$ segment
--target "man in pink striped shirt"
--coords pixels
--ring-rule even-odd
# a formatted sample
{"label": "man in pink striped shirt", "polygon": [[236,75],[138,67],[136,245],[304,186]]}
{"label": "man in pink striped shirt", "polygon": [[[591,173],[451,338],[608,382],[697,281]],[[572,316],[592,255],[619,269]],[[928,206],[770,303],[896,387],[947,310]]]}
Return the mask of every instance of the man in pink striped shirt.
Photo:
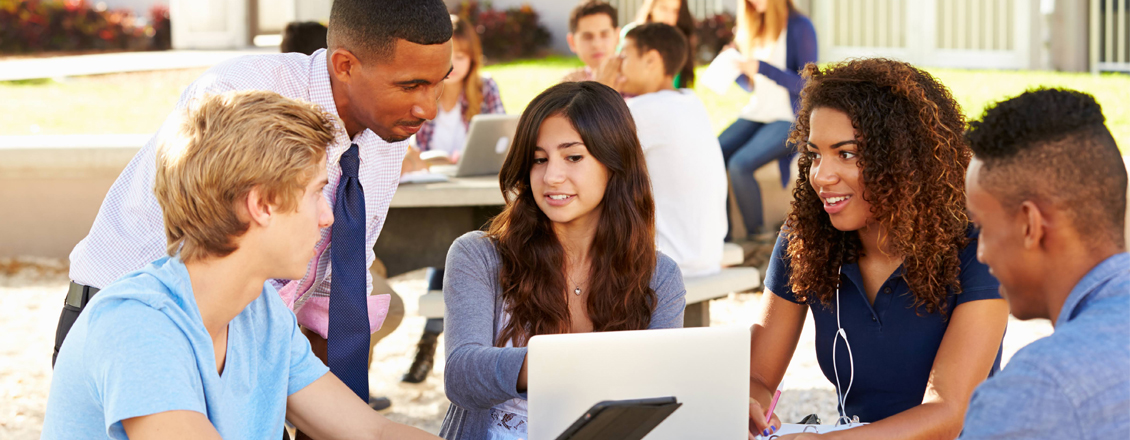
{"label": "man in pink striped shirt", "polygon": [[[294,53],[246,56],[213,67],[185,90],[176,106],[178,112],[205,96],[237,90],[269,90],[289,98],[313,102],[340,120],[341,129],[327,150],[328,183],[323,194],[333,206],[342,172],[339,160],[355,144],[360,163],[356,177],[364,191],[364,251],[350,258],[364,258],[365,266],[370,268],[375,258],[373,248],[399,180],[400,168],[408,144],[404,141],[437,113],[436,103],[451,65],[451,21],[442,0],[337,0],[332,4],[327,48],[309,56]],[[65,303],[56,338],[56,352],[85,303],[102,287],[164,255],[166,242],[161,211],[153,193],[156,146],[174,135],[179,125],[172,116],[123,171],[109,191],[88,236],[70,254],[72,284]],[[299,280],[277,280],[275,284],[285,303],[292,308],[318,356],[325,362],[330,288],[332,283],[330,242],[334,227],[323,230],[305,275]],[[367,296],[369,333],[379,329],[387,312],[389,295]],[[371,275],[366,276],[367,292],[372,290]]]}

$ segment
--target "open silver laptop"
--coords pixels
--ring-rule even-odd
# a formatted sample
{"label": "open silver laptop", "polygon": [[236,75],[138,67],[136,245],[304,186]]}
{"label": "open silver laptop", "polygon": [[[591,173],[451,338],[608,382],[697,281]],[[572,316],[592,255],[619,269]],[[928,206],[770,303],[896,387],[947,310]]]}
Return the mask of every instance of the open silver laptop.
{"label": "open silver laptop", "polygon": [[684,440],[688,439],[743,440],[748,438],[748,406],[750,339],[749,329],[745,327],[717,327],[535,336],[530,340],[528,354],[528,382],[529,440],[553,440],[590,407],[599,401],[674,396],[684,405],[646,436],[645,440]]}
{"label": "open silver laptop", "polygon": [[480,114],[473,117],[471,121],[464,149],[459,161],[456,165],[436,166],[431,167],[432,172],[446,175],[450,177],[463,177],[493,175],[497,175],[500,170],[513,139],[518,123],[519,115],[495,114]]}

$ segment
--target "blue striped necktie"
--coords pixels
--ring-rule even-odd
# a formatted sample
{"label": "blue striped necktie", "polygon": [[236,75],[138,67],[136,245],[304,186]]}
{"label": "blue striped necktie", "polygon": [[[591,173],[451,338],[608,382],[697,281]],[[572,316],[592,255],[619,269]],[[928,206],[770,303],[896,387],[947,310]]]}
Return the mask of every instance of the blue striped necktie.
{"label": "blue striped necktie", "polygon": [[366,296],[366,219],[363,189],[358,178],[359,160],[359,146],[353,143],[340,159],[342,173],[336,192],[331,240],[331,261],[332,273],[328,322],[327,355],[329,369],[364,401],[368,403],[368,355],[370,338]]}

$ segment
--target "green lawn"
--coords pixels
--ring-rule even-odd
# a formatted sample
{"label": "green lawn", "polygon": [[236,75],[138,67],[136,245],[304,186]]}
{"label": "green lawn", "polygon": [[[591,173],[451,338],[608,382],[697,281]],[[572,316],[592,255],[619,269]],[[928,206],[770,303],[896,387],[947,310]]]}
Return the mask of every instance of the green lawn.
{"label": "green lawn", "polygon": [[[149,133],[156,130],[172,108],[183,88],[202,73],[201,69],[179,71],[120,74],[68,79],[60,81],[0,82],[0,135],[57,134]],[[1108,125],[1124,153],[1130,150],[1130,75],[1107,74],[1101,75],[1031,71],[1005,71],[928,69],[950,88],[968,116],[977,118],[987,104],[1018,94],[1029,88],[1040,86],[1056,86],[1077,89],[1094,95],[1103,106]],[[581,66],[577,58],[551,57],[538,60],[526,60],[493,65],[485,68],[500,85],[504,104],[510,113],[520,112],[540,91],[557,82],[567,71]],[[696,91],[710,113],[713,127],[718,133],[731,123],[749,96],[735,86],[724,97],[700,87]]]}

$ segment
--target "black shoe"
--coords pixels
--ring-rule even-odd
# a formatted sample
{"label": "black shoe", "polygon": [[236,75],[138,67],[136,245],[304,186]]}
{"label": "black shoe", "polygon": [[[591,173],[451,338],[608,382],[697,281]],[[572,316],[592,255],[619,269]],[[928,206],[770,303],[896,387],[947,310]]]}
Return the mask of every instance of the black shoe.
{"label": "black shoe", "polygon": [[434,355],[437,345],[438,333],[424,332],[418,344],[415,358],[407,373],[403,376],[402,381],[408,383],[420,383],[426,380],[427,376],[433,367],[434,361]]}
{"label": "black shoe", "polygon": [[387,409],[391,406],[391,401],[386,397],[370,396],[369,401],[369,406],[373,409],[377,411],[381,411]]}

